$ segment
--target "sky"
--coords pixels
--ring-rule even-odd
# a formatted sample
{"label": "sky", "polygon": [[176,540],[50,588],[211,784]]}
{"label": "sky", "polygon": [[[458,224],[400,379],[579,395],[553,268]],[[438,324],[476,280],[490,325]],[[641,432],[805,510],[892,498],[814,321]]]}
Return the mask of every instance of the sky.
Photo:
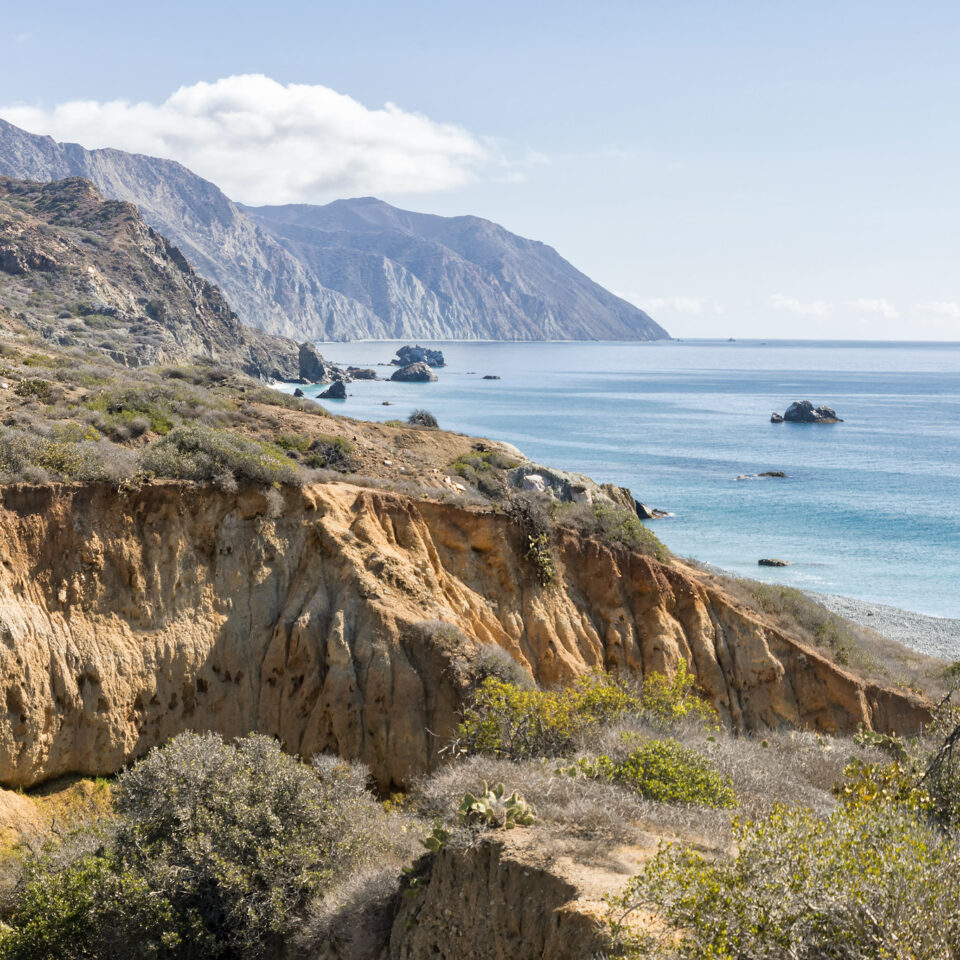
{"label": "sky", "polygon": [[867,0],[646,0],[431,2],[168,1],[161,5],[91,0],[82,4],[43,1],[4,11],[0,73],[0,116],[29,130],[93,147],[110,146],[177,159],[220,186],[234,199],[248,203],[325,202],[344,196],[374,195],[405,208],[445,215],[476,214],[549,245],[598,282],[646,310],[675,336],[960,340],[960,3]]}

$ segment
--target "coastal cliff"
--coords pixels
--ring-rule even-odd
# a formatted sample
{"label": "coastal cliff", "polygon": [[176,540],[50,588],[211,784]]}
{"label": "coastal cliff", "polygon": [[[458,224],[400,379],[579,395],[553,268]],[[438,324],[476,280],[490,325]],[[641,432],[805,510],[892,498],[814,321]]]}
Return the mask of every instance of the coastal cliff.
{"label": "coastal cliff", "polygon": [[[399,784],[436,765],[466,691],[457,662],[488,643],[502,647],[543,685],[561,684],[597,667],[634,675],[672,669],[684,658],[723,718],[737,730],[803,726],[827,732],[853,731],[860,722],[879,730],[916,731],[927,716],[927,703],[913,695],[862,681],[789,636],[686,566],[669,565],[563,528],[555,533],[557,577],[541,587],[527,560],[522,531],[501,513],[336,483],[283,488],[278,497],[251,486],[236,492],[176,482],[157,482],[120,492],[111,484],[9,485],[0,490],[0,669],[7,707],[0,721],[0,784],[26,787],[66,773],[108,774],[184,729],[214,730],[231,737],[257,730],[278,736],[288,750],[306,757],[325,750],[366,762],[382,787]],[[444,642],[438,620],[463,631],[459,643]]]}

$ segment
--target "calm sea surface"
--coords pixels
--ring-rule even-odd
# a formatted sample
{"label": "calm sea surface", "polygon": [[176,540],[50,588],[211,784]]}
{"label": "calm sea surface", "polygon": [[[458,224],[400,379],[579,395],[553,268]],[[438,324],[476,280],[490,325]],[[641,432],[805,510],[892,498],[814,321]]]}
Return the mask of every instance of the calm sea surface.
{"label": "calm sea surface", "polygon": [[[650,525],[674,552],[760,579],[892,605],[938,616],[960,617],[960,344],[684,341],[657,343],[440,343],[448,364],[437,383],[353,382],[346,401],[325,401],[331,410],[362,419],[402,419],[417,406],[431,410],[443,428],[510,441],[535,460],[629,487],[637,499],[675,514]],[[323,356],[340,363],[372,366],[389,361],[399,342],[321,343]],[[770,424],[770,413],[800,399],[832,405],[845,422],[837,425]],[[759,557],[779,557],[792,563],[784,569],[757,568]],[[768,470],[784,470],[788,479],[736,479]],[[500,375],[500,381],[481,380],[483,373]]]}

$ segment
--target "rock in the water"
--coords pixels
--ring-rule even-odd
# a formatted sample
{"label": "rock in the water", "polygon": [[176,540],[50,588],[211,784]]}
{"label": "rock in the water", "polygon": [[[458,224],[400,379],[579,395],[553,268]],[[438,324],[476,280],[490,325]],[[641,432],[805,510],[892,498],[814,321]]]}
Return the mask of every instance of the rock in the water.
{"label": "rock in the water", "polygon": [[445,362],[442,351],[429,349],[424,347],[407,345],[397,350],[396,358],[391,360],[391,364],[396,366],[405,367],[418,362],[423,362],[432,367],[445,367]]}
{"label": "rock in the water", "polygon": [[834,409],[825,405],[815,408],[809,400],[793,402],[784,413],[781,421],[773,421],[777,422],[824,423],[837,423],[842,421],[836,414]]}
{"label": "rock in the water", "polygon": [[326,382],[332,379],[337,369],[335,365],[327,363],[312,343],[305,342],[300,345],[299,352],[299,370],[301,382],[314,383]]}
{"label": "rock in the water", "polygon": [[345,400],[347,396],[346,389],[344,381],[338,379],[333,382],[329,388],[319,395],[319,399],[328,399]]}
{"label": "rock in the water", "polygon": [[292,395],[296,398],[305,398],[306,396],[305,392],[301,388],[297,387]]}
{"label": "rock in the water", "polygon": [[780,423],[784,422],[784,418],[781,414],[777,412],[773,412],[770,419],[771,423]]}
{"label": "rock in the water", "polygon": [[789,565],[789,562],[774,558],[765,558],[758,561],[758,565],[769,567],[785,567]]}
{"label": "rock in the water", "polygon": [[391,381],[408,382],[426,382],[437,381],[437,376],[433,374],[426,362],[419,361],[406,365],[392,374]]}
{"label": "rock in the water", "polygon": [[783,471],[768,471],[762,472],[758,474],[759,477],[786,478],[787,474]]}
{"label": "rock in the water", "polygon": [[347,368],[347,372],[354,380],[376,380],[376,372],[370,368],[360,368],[352,366]]}
{"label": "rock in the water", "polygon": [[385,400],[384,402],[383,400],[381,405],[387,406],[394,405],[393,402]]}
{"label": "rock in the water", "polygon": [[484,375],[481,379],[488,380],[499,380],[501,379],[499,375]]}

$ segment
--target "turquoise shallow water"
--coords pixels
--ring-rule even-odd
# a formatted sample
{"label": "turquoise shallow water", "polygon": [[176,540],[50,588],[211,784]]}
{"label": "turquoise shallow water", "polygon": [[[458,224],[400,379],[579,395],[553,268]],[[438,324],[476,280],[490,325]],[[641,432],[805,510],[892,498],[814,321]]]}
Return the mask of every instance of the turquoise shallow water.
{"label": "turquoise shallow water", "polygon": [[[638,499],[676,514],[650,525],[673,551],[760,579],[892,605],[938,616],[960,617],[960,344],[682,341],[658,343],[441,343],[448,364],[434,384],[353,382],[347,401],[324,401],[332,410],[363,419],[402,419],[417,406],[431,410],[444,428],[510,441],[533,459],[629,487]],[[836,425],[770,424],[769,415],[797,398],[832,405],[846,422]],[[367,366],[388,362],[399,343],[359,342],[319,345],[328,360]],[[788,479],[735,479],[766,470],[786,470]],[[760,557],[779,557],[793,564],[783,569],[758,568]],[[480,379],[487,373],[501,376],[499,382]]]}

